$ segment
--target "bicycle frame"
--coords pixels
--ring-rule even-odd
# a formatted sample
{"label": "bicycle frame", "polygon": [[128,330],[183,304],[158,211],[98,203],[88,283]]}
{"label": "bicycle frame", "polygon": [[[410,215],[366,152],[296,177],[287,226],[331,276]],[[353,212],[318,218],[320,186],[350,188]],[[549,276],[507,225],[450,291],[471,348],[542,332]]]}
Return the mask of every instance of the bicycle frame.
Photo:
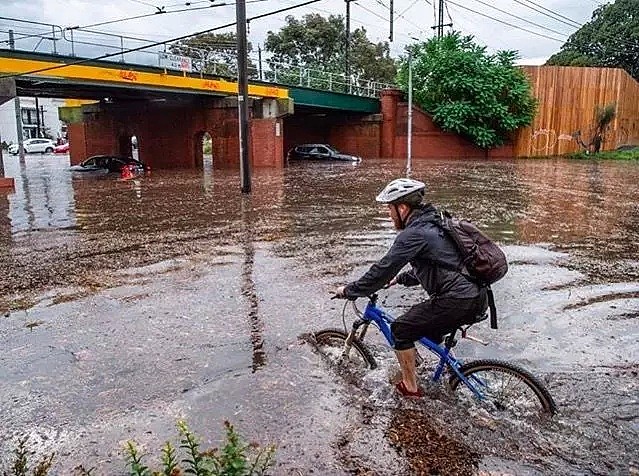
{"label": "bicycle frame", "polygon": [[[483,396],[477,387],[470,382],[459,370],[462,364],[462,362],[455,358],[451,351],[456,342],[454,338],[456,331],[454,331],[445,340],[446,345],[441,346],[426,338],[422,338],[418,342],[432,353],[439,357],[439,362],[432,377],[432,381],[437,382],[440,380],[446,366],[472,391],[477,398],[483,399]],[[375,324],[385,338],[390,347],[394,348],[394,341],[390,327],[390,325],[394,320],[393,316],[387,313],[376,305],[377,295],[369,296],[369,301],[365,309],[360,318],[353,323],[353,327],[346,344],[349,346],[352,339],[356,337],[357,329],[363,325],[365,326],[358,338],[362,340],[370,323]],[[472,379],[482,386],[483,384],[480,380],[475,377]]]}

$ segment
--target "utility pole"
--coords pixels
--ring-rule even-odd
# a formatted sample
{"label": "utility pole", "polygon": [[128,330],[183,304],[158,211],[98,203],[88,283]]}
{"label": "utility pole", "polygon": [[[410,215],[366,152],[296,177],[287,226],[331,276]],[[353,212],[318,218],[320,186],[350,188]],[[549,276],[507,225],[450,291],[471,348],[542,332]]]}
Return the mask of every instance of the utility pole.
{"label": "utility pole", "polygon": [[393,32],[394,26],[394,0],[390,0],[390,21],[389,30],[390,28],[389,35],[389,41],[393,43],[394,30]]}
{"label": "utility pole", "polygon": [[39,97],[35,96],[35,100],[36,118],[36,135],[38,138],[42,137],[41,132],[40,108],[38,98]]}
{"label": "utility pole", "polygon": [[239,127],[240,163],[241,187],[242,193],[251,193],[251,179],[249,159],[250,142],[249,137],[248,85],[247,56],[246,8],[246,0],[236,0],[236,27],[238,62],[238,105]]}
{"label": "utility pole", "polygon": [[438,5],[438,15],[437,25],[433,26],[432,29],[436,30],[437,38],[443,38],[444,27],[447,26],[453,27],[453,23],[444,24],[444,18],[445,0],[439,0]]}
{"label": "utility pole", "polygon": [[350,41],[350,3],[356,0],[344,0],[346,4],[346,28],[345,51],[345,77],[346,81],[350,84]]}
{"label": "utility pole", "polygon": [[[15,110],[16,126],[18,146],[19,154],[19,158],[20,162],[24,162],[25,158],[24,150],[23,137],[22,117],[20,99],[18,95],[17,86],[16,84],[16,94],[14,102],[15,106]],[[15,48],[14,31],[9,29],[9,48],[13,51]]]}
{"label": "utility pole", "polygon": [[263,80],[262,60],[262,52],[261,47],[258,43],[258,67],[259,79],[262,80]]}

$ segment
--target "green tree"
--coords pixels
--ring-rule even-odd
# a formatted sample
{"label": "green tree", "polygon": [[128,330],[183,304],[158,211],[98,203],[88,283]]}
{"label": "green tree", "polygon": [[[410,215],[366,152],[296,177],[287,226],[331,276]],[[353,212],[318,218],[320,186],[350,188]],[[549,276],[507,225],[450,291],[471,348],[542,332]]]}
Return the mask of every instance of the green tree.
{"label": "green tree", "polygon": [[[502,144],[514,130],[531,124],[536,110],[536,101],[531,93],[531,86],[525,74],[514,65],[518,53],[511,51],[501,51],[493,55],[487,54],[486,48],[476,44],[471,36],[462,36],[457,32],[409,46],[413,59],[413,90],[416,103],[433,116],[434,122],[443,129],[463,135],[482,148],[491,148]],[[402,58],[397,82],[404,91],[408,91],[408,58]]]}
{"label": "green tree", "polygon": [[[222,76],[237,76],[237,58],[236,37],[236,33],[207,33],[184,39],[169,46],[169,51],[174,54],[192,57],[194,71],[210,74],[214,74]],[[254,76],[256,68],[249,57],[249,73]],[[253,49],[250,41],[247,46],[249,54]]]}
{"label": "green tree", "polygon": [[[344,74],[346,67],[345,44],[346,40],[346,29],[343,17],[332,15],[326,18],[318,14],[306,14],[301,20],[291,16],[286,16],[286,25],[277,32],[268,31],[264,49],[271,54],[270,60],[272,64],[284,65],[290,70],[300,67],[320,70],[331,73]],[[390,57],[390,50],[387,42],[374,43],[368,40],[365,28],[358,28],[351,32],[349,59],[351,74],[358,79],[392,83],[396,74],[395,60]]]}
{"label": "green tree", "polygon": [[615,2],[598,7],[594,12],[591,20],[570,36],[559,52],[549,58],[546,65],[617,67],[624,69],[631,75],[639,81],[639,0],[616,0]]}

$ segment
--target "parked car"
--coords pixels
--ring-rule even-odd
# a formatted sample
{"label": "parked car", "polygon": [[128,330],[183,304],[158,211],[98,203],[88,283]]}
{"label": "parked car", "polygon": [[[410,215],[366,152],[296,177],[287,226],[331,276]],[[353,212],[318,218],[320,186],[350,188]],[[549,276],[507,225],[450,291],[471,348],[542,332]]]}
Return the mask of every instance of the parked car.
{"label": "parked car", "polygon": [[137,174],[144,173],[146,167],[144,163],[135,159],[117,156],[103,155],[99,155],[90,157],[78,165],[72,166],[70,169],[75,172],[91,172],[114,173],[120,173],[126,165],[129,169]]}
{"label": "parked car", "polygon": [[339,161],[358,162],[362,160],[361,157],[341,153],[331,146],[326,144],[302,144],[290,149],[287,155],[287,159],[292,160],[322,160]]}
{"label": "parked car", "polygon": [[57,145],[54,149],[54,153],[58,154],[61,153],[68,153],[69,151],[69,144],[68,142],[63,144]]}
{"label": "parked car", "polygon": [[[23,141],[23,145],[25,153],[52,153],[56,145],[54,141],[49,139],[41,138],[34,138]],[[12,144],[8,149],[9,153],[16,155],[19,153],[19,144]]]}

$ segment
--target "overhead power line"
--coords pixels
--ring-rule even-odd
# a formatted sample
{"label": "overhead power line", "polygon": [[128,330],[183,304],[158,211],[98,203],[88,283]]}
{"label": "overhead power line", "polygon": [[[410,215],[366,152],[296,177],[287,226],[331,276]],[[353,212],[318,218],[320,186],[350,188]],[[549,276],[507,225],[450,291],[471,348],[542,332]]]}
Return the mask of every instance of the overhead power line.
{"label": "overhead power line", "polygon": [[481,16],[517,29],[548,39],[562,43],[566,41],[561,39],[556,38],[540,33],[522,27],[493,17],[470,8],[459,4],[451,0],[446,0],[451,4]]}
{"label": "overhead power line", "polygon": [[[156,16],[160,14],[169,14],[186,12],[190,12],[225,6],[234,6],[236,2],[228,3],[222,2],[224,3],[216,3],[201,7],[180,9],[178,10],[167,10],[157,11],[153,13],[124,18],[80,26],[75,26],[68,29],[78,29],[82,30],[99,26],[127,21],[147,17]],[[246,4],[255,3],[260,3],[269,0],[248,0]],[[198,4],[203,2],[194,2]],[[205,2],[210,3],[210,1]]]}
{"label": "overhead power line", "polygon": [[[213,4],[203,7],[179,9],[180,10],[167,10],[127,17],[111,20],[80,26],[74,26],[66,28],[68,29],[78,29],[89,28],[127,21],[149,17],[156,16],[162,14],[167,14],[196,11],[211,8],[230,5],[234,5],[235,3],[227,4],[229,3],[221,3],[217,4]],[[17,18],[4,17],[0,17],[2,19],[20,22],[47,26],[51,27],[56,25],[25,20]],[[250,3],[257,1],[267,1],[265,0],[252,0]]]}
{"label": "overhead power line", "polygon": [[152,4],[145,2],[141,0],[129,0],[131,1],[138,4],[151,7],[157,9],[157,10],[161,10],[165,7],[162,7],[162,8]]}
{"label": "overhead power line", "polygon": [[522,0],[513,0],[513,1],[530,9],[536,12],[546,16],[554,20],[565,24],[571,27],[575,28],[579,28],[583,25],[565,16],[553,11],[546,8],[530,0],[523,0],[528,3],[523,3]]}
{"label": "overhead power line", "polygon": [[[176,10],[167,10],[157,11],[153,13],[139,15],[111,20],[80,26],[75,26],[64,28],[57,25],[25,20],[17,18],[5,17],[0,17],[2,19],[18,22],[40,25],[44,25],[58,29],[61,33],[65,30],[79,30],[99,34],[116,36],[126,38],[126,34],[91,31],[89,29],[95,27],[128,21],[143,18],[156,16],[160,14],[168,14],[190,12],[212,8],[235,5],[235,2],[231,3],[219,3],[211,4],[211,0],[205,0],[207,1],[187,2],[181,4],[192,5],[206,3],[210,5],[203,7],[187,8]],[[48,30],[35,34],[24,34],[18,33],[23,36],[15,37],[16,42],[18,40],[40,37],[51,32]],[[249,0],[245,3],[259,3],[269,0]],[[8,42],[10,40],[1,40],[0,44]],[[175,4],[162,8],[177,6]],[[137,38],[128,38],[132,40]]]}
{"label": "overhead power line", "polygon": [[[418,25],[404,17],[403,14],[396,14],[394,15],[402,19],[407,23],[418,29],[419,31],[423,31],[423,27]],[[381,0],[375,0],[377,3],[386,9],[390,11],[390,7]],[[360,7],[364,8],[363,6],[356,3],[356,5],[360,6]],[[369,11],[370,13],[370,10],[366,10]]]}
{"label": "overhead power line", "polygon": [[416,5],[419,0],[413,0],[413,2],[406,8],[400,13],[397,14],[397,16],[402,17],[406,13],[415,5]]}
{"label": "overhead power line", "polygon": [[[215,3],[206,6],[193,8],[187,8],[176,10],[167,10],[165,9],[156,11],[152,13],[144,14],[128,17],[100,22],[87,25],[70,27],[70,29],[76,29],[91,28],[117,23],[159,15],[203,10],[213,8],[225,6],[235,5],[235,3]],[[253,3],[257,1],[266,1],[264,0],[253,0],[246,3]]]}
{"label": "overhead power line", "polygon": [[504,10],[494,6],[482,0],[474,0],[477,2],[488,7],[507,15],[529,24],[541,29],[557,34],[564,36],[569,36],[562,32],[558,31],[544,26]]}
{"label": "overhead power line", "polygon": [[[88,63],[147,49],[155,46],[159,46],[168,43],[182,40],[207,33],[224,29],[229,28],[236,25],[236,22],[231,22],[226,24],[197,32],[146,45],[117,52],[107,54],[92,58],[88,58],[72,62],[49,67],[32,70],[27,72],[0,76],[0,79],[25,76],[38,73],[65,68],[71,66]],[[323,0],[310,0],[293,6],[283,8],[255,16],[247,19],[248,22],[275,15],[322,1]]]}

